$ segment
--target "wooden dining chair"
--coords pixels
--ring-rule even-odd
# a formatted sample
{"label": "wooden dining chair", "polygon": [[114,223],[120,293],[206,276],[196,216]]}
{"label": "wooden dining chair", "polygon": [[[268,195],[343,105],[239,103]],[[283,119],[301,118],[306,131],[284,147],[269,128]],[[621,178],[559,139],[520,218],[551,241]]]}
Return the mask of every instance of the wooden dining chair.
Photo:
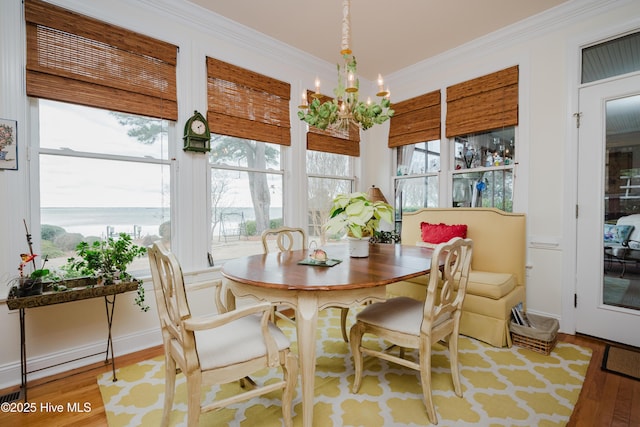
{"label": "wooden dining chair", "polygon": [[272,252],[270,242],[274,241],[271,238],[275,237],[275,249],[281,252],[285,251],[289,251],[297,249],[307,249],[307,236],[305,232],[302,228],[296,228],[283,226],[278,228],[268,229],[262,232],[261,237],[264,250],[264,253]]}
{"label": "wooden dining chair", "polygon": [[[271,241],[270,237],[276,236],[275,243],[276,249],[281,252],[308,248],[306,232],[301,228],[288,227],[285,226],[277,228],[264,230],[261,236],[265,254],[271,252],[270,247],[275,245],[268,245]],[[348,338],[346,325],[346,321],[348,314],[348,308],[341,308],[341,328],[344,341],[348,343]],[[292,322],[293,320],[276,309],[274,309],[274,315],[282,319]],[[298,242],[302,244],[295,244]]]}
{"label": "wooden dining chair", "polygon": [[[161,243],[155,242],[148,252],[164,347],[166,373],[164,406],[161,425],[167,427],[173,405],[177,368],[185,375],[187,384],[188,427],[198,426],[200,414],[282,389],[282,413],[285,426],[292,427],[292,401],[296,385],[298,370],[297,358],[290,350],[290,342],[279,328],[270,322],[271,304],[263,303],[209,316],[195,317],[191,314],[184,285],[182,270],[175,256],[164,248]],[[244,381],[249,375],[268,367],[278,367],[282,368],[282,379],[265,385],[254,387],[238,394],[222,398],[206,405],[202,401],[203,387],[233,382],[237,380]],[[216,281],[216,304],[221,309],[220,296],[221,281]]]}
{"label": "wooden dining chair", "polygon": [[[350,331],[350,343],[355,370],[353,389],[355,394],[361,386],[363,367],[363,355],[371,355],[419,371],[422,385],[423,397],[428,417],[433,424],[438,423],[431,392],[431,346],[442,339],[448,343],[450,365],[454,389],[457,396],[462,397],[458,361],[458,339],[462,305],[465,297],[472,254],[472,241],[468,239],[454,238],[448,242],[437,245],[431,259],[431,272],[425,302],[406,297],[398,297],[366,306],[356,317],[356,322]],[[362,345],[362,338],[365,333],[375,334],[393,345],[383,351]],[[418,349],[419,360],[415,362],[404,358],[404,348]]]}

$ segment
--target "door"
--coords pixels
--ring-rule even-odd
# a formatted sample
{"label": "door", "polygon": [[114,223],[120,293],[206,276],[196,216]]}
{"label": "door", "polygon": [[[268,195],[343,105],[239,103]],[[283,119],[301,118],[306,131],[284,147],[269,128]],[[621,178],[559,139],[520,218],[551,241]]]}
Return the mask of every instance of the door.
{"label": "door", "polygon": [[[635,225],[636,218],[630,215],[640,214],[640,75],[613,80],[580,89],[580,115],[578,159],[577,280],[577,297],[576,328],[577,332],[640,347],[640,244],[624,242],[624,232],[631,232],[630,237],[635,238],[640,235],[640,221]],[[615,226],[624,222],[632,227]]]}

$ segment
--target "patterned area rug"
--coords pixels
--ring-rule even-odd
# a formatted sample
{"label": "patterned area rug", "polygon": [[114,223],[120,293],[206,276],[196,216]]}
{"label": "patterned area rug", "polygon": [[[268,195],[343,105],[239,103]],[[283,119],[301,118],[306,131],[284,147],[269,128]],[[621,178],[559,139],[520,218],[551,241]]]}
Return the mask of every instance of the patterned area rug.
{"label": "patterned area rug", "polygon": [[[473,339],[460,336],[459,353],[464,398],[454,395],[449,369],[446,347],[439,345],[434,346],[432,385],[435,404],[440,426],[561,426],[566,424],[578,398],[591,357],[591,350],[560,341],[549,356],[518,347],[498,349]],[[315,388],[314,426],[413,426],[430,425],[423,405],[419,377],[415,371],[377,359],[365,359],[365,377],[358,395],[351,392],[353,369],[348,345],[342,341],[339,326],[339,309],[329,309],[322,312],[319,319],[318,354]],[[160,424],[164,390],[164,364],[162,356],[118,370],[118,381],[114,383],[108,373],[97,377],[106,410],[109,427],[137,426],[156,426]],[[280,392],[201,416],[201,426],[281,426]],[[186,426],[186,386],[184,377],[180,374],[170,426]],[[236,383],[203,391],[203,398],[210,401],[215,396],[238,392],[240,388]],[[294,401],[294,426],[301,426],[301,398],[299,385]],[[266,370],[252,377],[258,384],[267,381],[279,372]],[[295,330],[287,321],[279,325],[294,341]],[[384,342],[368,341],[372,345],[384,345]]]}

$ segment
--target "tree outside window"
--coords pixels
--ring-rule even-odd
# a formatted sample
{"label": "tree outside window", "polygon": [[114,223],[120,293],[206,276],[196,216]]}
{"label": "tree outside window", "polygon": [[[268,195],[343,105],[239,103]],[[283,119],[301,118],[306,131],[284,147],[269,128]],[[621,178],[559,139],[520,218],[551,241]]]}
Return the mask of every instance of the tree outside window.
{"label": "tree outside window", "polygon": [[266,143],[223,135],[213,135],[210,154],[211,176],[211,224],[212,256],[213,260],[221,260],[263,252],[260,236],[264,230],[282,225],[283,221],[283,172],[281,168],[281,145]]}

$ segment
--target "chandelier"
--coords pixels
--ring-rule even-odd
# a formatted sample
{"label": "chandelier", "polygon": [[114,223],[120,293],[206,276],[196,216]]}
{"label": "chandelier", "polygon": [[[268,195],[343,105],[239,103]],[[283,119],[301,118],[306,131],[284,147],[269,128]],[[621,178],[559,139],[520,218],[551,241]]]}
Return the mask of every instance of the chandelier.
{"label": "chandelier", "polygon": [[315,92],[311,94],[312,101],[307,103],[307,91],[302,92],[302,100],[298,113],[298,117],[312,126],[324,130],[347,131],[352,123],[365,131],[375,124],[381,124],[393,116],[394,111],[390,108],[389,91],[384,89],[384,83],[382,77],[378,74],[378,91],[376,95],[380,98],[378,103],[373,103],[369,97],[366,102],[359,101],[359,82],[356,70],[356,59],[352,54],[350,47],[351,28],[350,23],[350,0],[343,0],[342,40],[340,53],[343,58],[344,63],[342,67],[337,63],[338,79],[338,86],[333,90],[335,98],[323,101],[326,97],[320,94],[320,81],[316,77],[315,84]]}

